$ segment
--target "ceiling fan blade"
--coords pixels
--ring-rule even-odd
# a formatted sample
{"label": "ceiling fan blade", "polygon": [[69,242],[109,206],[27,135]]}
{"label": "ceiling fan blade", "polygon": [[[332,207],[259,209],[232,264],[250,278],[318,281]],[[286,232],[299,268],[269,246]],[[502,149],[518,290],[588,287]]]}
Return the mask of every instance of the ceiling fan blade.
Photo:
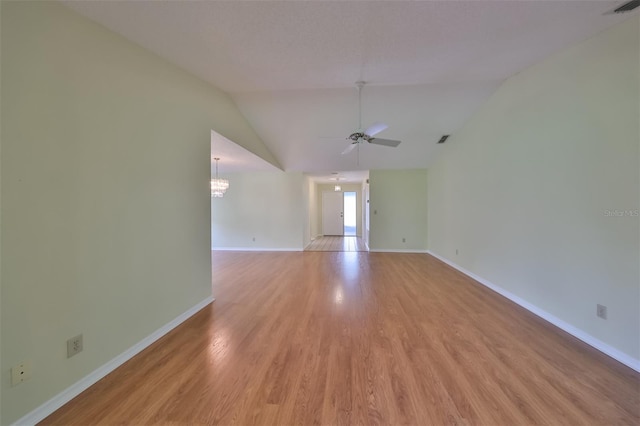
{"label": "ceiling fan blade", "polygon": [[397,147],[401,142],[402,141],[395,140],[376,138],[370,138],[369,143],[387,146],[392,147]]}
{"label": "ceiling fan blade", "polygon": [[374,123],[365,130],[364,129],[363,133],[369,136],[372,136],[385,130],[389,127],[387,125],[383,123]]}
{"label": "ceiling fan blade", "polygon": [[357,142],[352,142],[342,153],[342,155],[345,155],[349,153],[357,146]]}

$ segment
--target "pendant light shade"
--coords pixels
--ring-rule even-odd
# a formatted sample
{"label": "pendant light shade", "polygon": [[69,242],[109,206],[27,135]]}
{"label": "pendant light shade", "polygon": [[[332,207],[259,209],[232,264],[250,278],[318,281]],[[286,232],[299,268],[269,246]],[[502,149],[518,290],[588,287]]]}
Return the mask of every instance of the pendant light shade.
{"label": "pendant light shade", "polygon": [[227,179],[222,179],[218,177],[218,161],[221,160],[217,157],[213,159],[216,161],[216,169],[215,178],[211,180],[211,196],[217,198],[221,198],[229,187],[229,183]]}

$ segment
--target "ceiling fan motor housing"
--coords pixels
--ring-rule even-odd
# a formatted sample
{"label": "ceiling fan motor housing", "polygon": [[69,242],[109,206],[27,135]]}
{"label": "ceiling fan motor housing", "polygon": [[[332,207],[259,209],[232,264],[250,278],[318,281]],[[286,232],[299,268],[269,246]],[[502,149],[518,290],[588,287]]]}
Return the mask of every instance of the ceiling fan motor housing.
{"label": "ceiling fan motor housing", "polygon": [[356,132],[349,135],[348,139],[353,140],[351,141],[357,142],[360,140],[364,140],[368,141],[372,138],[371,137],[362,132]]}

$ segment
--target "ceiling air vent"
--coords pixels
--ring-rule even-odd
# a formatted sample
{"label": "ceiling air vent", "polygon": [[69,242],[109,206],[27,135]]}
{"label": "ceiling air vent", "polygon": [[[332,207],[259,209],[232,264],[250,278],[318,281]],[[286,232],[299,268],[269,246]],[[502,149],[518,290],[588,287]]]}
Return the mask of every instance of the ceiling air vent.
{"label": "ceiling air vent", "polygon": [[449,137],[451,135],[443,135],[437,143],[440,144],[444,143]]}
{"label": "ceiling air vent", "polygon": [[639,6],[640,6],[640,0],[633,0],[621,6],[614,10],[614,13],[622,13],[627,12],[633,10]]}

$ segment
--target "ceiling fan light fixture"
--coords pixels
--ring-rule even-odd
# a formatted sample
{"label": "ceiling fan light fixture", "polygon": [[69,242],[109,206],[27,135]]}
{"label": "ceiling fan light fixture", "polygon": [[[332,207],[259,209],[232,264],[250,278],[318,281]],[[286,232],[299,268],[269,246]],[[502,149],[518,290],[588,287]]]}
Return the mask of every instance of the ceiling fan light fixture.
{"label": "ceiling fan light fixture", "polygon": [[362,127],[362,90],[366,82],[357,80],[356,85],[358,92],[358,130],[350,135],[345,139],[351,143],[342,153],[343,156],[349,153],[359,146],[359,144],[366,143],[391,147],[396,147],[402,142],[396,140],[376,138],[374,136],[388,128],[388,125],[379,122],[375,123],[363,130]]}

